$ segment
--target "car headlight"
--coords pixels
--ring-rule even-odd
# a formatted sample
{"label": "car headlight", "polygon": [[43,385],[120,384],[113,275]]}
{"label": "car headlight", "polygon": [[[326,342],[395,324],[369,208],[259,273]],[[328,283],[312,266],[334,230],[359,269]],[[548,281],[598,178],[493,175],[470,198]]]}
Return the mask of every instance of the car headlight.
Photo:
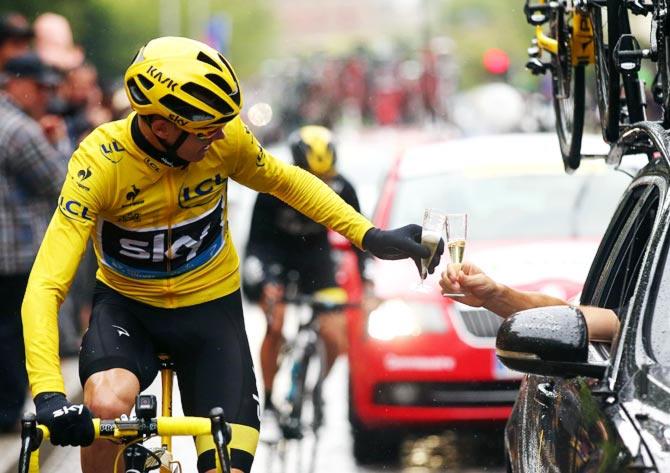
{"label": "car headlight", "polygon": [[445,333],[448,328],[446,318],[440,305],[436,303],[419,302],[396,299],[391,299],[383,302],[369,314],[367,324],[367,332],[370,337],[380,340],[391,340],[395,338],[415,336],[424,333]]}

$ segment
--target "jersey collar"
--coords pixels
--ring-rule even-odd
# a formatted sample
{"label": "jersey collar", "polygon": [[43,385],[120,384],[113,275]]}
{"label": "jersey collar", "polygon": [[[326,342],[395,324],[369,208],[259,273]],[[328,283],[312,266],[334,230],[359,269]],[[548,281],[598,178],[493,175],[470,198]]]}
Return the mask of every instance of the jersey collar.
{"label": "jersey collar", "polygon": [[189,162],[178,157],[171,158],[164,152],[154,147],[140,131],[139,122],[139,115],[136,114],[132,119],[131,126],[131,136],[138,148],[150,157],[169,167],[183,167],[188,166]]}

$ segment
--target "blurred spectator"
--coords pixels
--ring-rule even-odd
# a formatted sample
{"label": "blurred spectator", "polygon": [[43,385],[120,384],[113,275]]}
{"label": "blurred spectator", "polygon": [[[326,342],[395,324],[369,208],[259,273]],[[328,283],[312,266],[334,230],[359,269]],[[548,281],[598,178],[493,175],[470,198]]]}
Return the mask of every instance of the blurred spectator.
{"label": "blurred spectator", "polygon": [[98,82],[98,76],[97,69],[91,63],[84,63],[69,70],[66,74],[60,89],[60,97],[64,101],[62,114],[65,120],[70,141],[76,146],[89,132],[99,125],[111,120],[112,116],[111,111],[102,105],[103,94]]}
{"label": "blurred spectator", "polygon": [[[70,24],[64,16],[51,12],[46,12],[36,18],[33,25],[35,34],[35,49],[43,61],[61,72],[64,76],[58,99],[60,103],[52,103],[51,114],[43,117],[42,122],[61,122],[65,124],[65,138],[56,145],[68,157],[81,140],[95,127],[111,118],[110,110],[102,106],[102,93],[98,83],[97,71],[93,65],[84,63],[84,53],[81,47],[75,44]],[[91,282],[97,267],[90,246],[73,282],[73,287],[63,304],[59,313],[60,342],[61,356],[77,355],[83,329],[87,326],[92,293]]]}
{"label": "blurred spectator", "polygon": [[[453,93],[456,71],[448,40],[438,37],[420,52],[393,46],[373,52],[361,46],[344,55],[316,54],[304,58],[282,61],[268,61],[261,77],[252,79],[255,87],[248,89],[247,97],[253,97],[257,103],[268,103],[273,110],[276,120],[254,129],[267,142],[285,137],[288,130],[310,123],[317,123],[331,128],[367,125],[398,126],[446,123],[449,116],[447,112],[448,94]],[[285,84],[280,95],[273,94],[277,83]]]}
{"label": "blurred spectator", "polygon": [[44,62],[65,72],[70,70],[82,64],[84,59],[84,54],[82,49],[74,43],[72,31],[68,20],[64,17],[55,13],[48,12],[42,14],[36,18],[33,25],[35,34],[35,48]]}
{"label": "blurred spectator", "polygon": [[4,68],[5,63],[11,58],[22,55],[30,50],[30,43],[34,35],[34,32],[26,18],[20,14],[15,12],[11,12],[0,16],[0,71]]}
{"label": "blurred spectator", "polygon": [[132,110],[124,88],[120,87],[114,91],[111,98],[111,110],[112,116],[114,120],[125,118]]}
{"label": "blurred spectator", "polygon": [[4,302],[0,322],[0,430],[5,432],[14,430],[21,415],[27,392],[27,383],[20,308],[31,267],[51,215],[65,175],[64,160],[49,143],[38,121],[45,113],[49,97],[59,78],[32,52],[7,60],[1,79],[0,102],[0,209],[0,299]]}

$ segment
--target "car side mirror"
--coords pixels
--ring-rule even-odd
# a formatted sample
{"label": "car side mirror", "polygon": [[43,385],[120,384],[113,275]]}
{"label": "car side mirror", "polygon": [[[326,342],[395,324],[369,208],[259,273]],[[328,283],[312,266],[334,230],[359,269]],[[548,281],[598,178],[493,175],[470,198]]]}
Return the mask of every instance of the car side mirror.
{"label": "car side mirror", "polygon": [[540,375],[566,377],[583,376],[595,378],[603,378],[607,366],[588,363],[588,330],[584,316],[579,308],[568,306],[552,306],[530,309],[518,312],[506,319],[499,328],[496,340],[496,354],[503,364],[513,370]]}

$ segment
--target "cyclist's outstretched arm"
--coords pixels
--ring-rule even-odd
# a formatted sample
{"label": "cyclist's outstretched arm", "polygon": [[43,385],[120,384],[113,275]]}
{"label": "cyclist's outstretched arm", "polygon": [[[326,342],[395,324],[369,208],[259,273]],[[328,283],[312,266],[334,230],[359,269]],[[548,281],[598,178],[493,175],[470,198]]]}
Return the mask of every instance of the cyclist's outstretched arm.
{"label": "cyclist's outstretched arm", "polygon": [[[355,245],[369,251],[374,255],[382,259],[397,259],[412,258],[420,268],[420,259],[430,256],[429,250],[420,245],[421,227],[417,225],[409,225],[398,229],[386,231],[375,228],[372,223],[349,205],[319,178],[296,166],[289,165],[266,153],[247,129],[247,133],[240,133],[241,138],[238,148],[238,159],[231,163],[230,176],[239,182],[258,191],[271,193],[312,219],[343,235]],[[443,248],[443,241],[428,269],[431,273],[439,261]],[[239,120],[235,120],[227,126],[246,126]]]}

